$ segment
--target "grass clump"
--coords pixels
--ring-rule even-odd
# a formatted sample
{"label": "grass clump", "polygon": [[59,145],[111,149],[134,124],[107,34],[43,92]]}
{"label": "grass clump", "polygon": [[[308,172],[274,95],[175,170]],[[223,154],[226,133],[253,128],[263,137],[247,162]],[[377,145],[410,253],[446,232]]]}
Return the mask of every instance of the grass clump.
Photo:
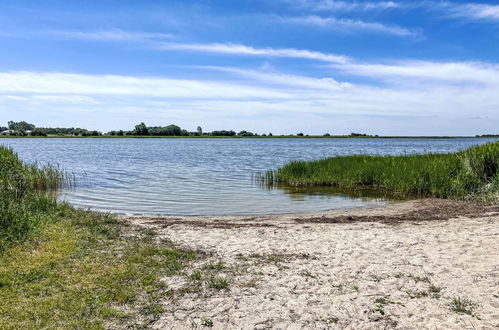
{"label": "grass clump", "polygon": [[214,323],[210,318],[203,317],[201,320],[201,325],[207,327],[213,327]]}
{"label": "grass clump", "polygon": [[450,305],[452,311],[458,313],[462,314],[466,314],[477,318],[480,318],[478,314],[475,313],[476,308],[480,305],[479,304],[467,298],[463,297],[454,297],[451,302]]}
{"label": "grass clump", "polygon": [[488,196],[497,197],[499,190],[499,142],[495,142],[473,147],[457,153],[390,156],[377,156],[363,155],[343,156],[314,161],[294,161],[275,171],[270,171],[259,176],[259,181],[266,185],[299,186],[329,186],[342,189],[357,190],[363,189],[383,191],[395,197],[403,198],[410,197],[430,197],[463,199],[472,196]]}
{"label": "grass clump", "polygon": [[206,281],[209,288],[220,290],[226,289],[229,287],[230,283],[227,279],[217,276],[210,276]]}
{"label": "grass clump", "polygon": [[13,244],[26,238],[35,229],[41,224],[52,221],[57,210],[57,203],[54,195],[47,192],[51,191],[55,191],[65,183],[70,183],[66,176],[56,168],[51,166],[42,167],[38,167],[34,164],[26,164],[22,162],[14,152],[10,149],[0,146],[0,254]]}

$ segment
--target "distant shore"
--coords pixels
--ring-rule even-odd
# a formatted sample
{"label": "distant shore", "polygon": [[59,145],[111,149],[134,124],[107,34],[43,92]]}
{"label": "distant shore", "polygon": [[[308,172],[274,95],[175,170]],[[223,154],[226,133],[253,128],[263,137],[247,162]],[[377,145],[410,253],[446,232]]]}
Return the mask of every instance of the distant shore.
{"label": "distant shore", "polygon": [[298,136],[293,135],[275,136],[110,136],[106,135],[98,136],[82,136],[60,135],[38,136],[18,136],[0,135],[0,139],[45,139],[62,138],[75,139],[79,138],[92,139],[460,139],[465,138],[470,139],[493,138],[499,138],[499,137],[465,136],[324,136],[320,135]]}

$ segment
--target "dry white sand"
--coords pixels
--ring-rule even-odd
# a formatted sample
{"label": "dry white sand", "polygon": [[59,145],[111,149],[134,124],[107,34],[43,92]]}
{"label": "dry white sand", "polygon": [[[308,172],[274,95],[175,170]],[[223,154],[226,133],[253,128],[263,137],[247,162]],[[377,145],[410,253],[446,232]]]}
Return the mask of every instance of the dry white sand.
{"label": "dry white sand", "polygon": [[[312,214],[245,217],[130,218],[135,224],[156,230],[160,237],[184,248],[203,251],[209,254],[187,272],[200,269],[204,276],[202,265],[221,260],[227,265],[216,275],[231,281],[228,289],[217,290],[203,285],[193,289],[193,281],[184,276],[164,279],[174,292],[173,297],[164,299],[165,311],[152,326],[161,329],[179,329],[202,328],[203,321],[212,320],[214,329],[485,329],[499,329],[499,212],[482,212],[464,217],[450,214],[448,219],[390,224],[388,220],[383,223],[376,216],[423,214],[429,205],[427,201],[415,201],[382,207]],[[326,216],[325,220],[344,215],[349,216],[367,216],[363,222],[337,223],[320,223],[316,216]],[[452,302],[457,297],[475,304],[468,307],[473,315],[452,311]],[[429,201],[438,210],[441,202]],[[309,223],[308,219],[314,219],[319,223]],[[370,222],[371,217],[379,222]]]}

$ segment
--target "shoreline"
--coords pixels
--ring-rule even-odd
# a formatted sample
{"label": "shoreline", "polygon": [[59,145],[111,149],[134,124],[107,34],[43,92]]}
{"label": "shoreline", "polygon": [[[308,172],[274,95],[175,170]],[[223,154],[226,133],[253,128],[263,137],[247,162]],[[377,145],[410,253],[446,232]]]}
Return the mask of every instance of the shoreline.
{"label": "shoreline", "polygon": [[[163,279],[173,294],[162,301],[165,312],[152,324],[152,328],[196,328],[204,322],[211,323],[215,329],[320,328],[398,328],[411,329],[437,327],[457,329],[465,327],[496,328],[499,318],[498,286],[499,280],[499,261],[497,257],[499,230],[499,207],[447,200],[424,199],[379,206],[322,212],[260,216],[188,217],[124,217],[130,223],[150,232],[158,240],[183,249],[196,251],[204,257],[192,265],[185,275]],[[217,288],[203,285],[214,278],[225,284]]]}
{"label": "shoreline", "polygon": [[376,136],[378,137],[370,136],[365,137],[361,136],[323,136],[319,135],[301,136],[231,136],[107,136],[109,135],[101,136],[60,136],[56,135],[52,136],[16,136],[0,135],[0,139],[11,139],[15,138],[26,139],[54,139],[58,138],[63,139],[137,139],[498,139],[499,136]]}

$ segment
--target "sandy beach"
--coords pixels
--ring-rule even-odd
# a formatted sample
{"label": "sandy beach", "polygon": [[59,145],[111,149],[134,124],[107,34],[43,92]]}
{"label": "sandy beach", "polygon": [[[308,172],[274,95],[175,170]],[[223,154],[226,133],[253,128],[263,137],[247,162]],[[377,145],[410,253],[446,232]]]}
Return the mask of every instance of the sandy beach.
{"label": "sandy beach", "polygon": [[[211,326],[215,329],[490,329],[499,328],[499,208],[478,206],[462,202],[429,199],[392,204],[388,206],[305,214],[292,214],[249,217],[128,217],[132,223],[154,231],[160,239],[185,249],[196,250],[202,257],[182,276],[164,278],[173,295],[162,300],[165,310],[150,326],[160,329],[187,329]],[[209,272],[216,272],[216,279],[226,279],[226,287],[205,284]]]}

